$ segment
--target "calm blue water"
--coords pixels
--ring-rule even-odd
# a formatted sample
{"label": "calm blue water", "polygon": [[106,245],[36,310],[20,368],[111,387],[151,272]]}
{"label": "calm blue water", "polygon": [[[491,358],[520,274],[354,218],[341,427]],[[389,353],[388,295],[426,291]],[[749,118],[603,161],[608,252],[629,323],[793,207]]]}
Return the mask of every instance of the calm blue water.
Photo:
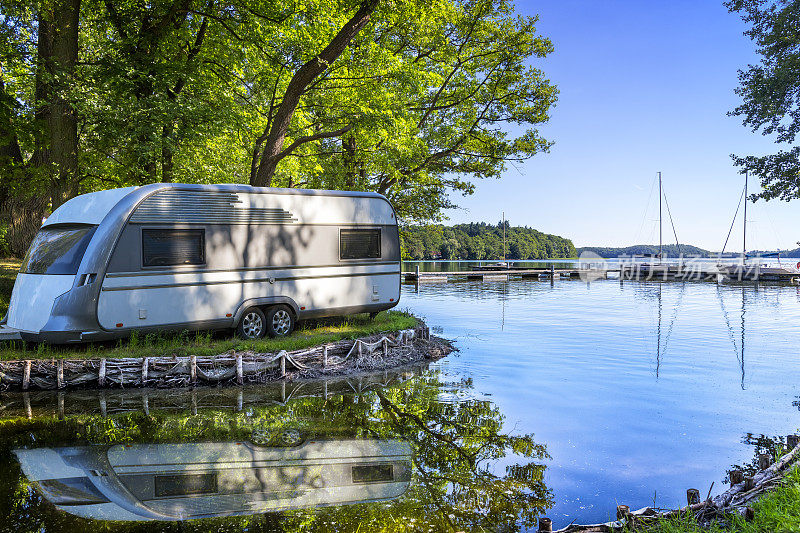
{"label": "calm blue water", "polygon": [[[253,386],[170,390],[124,389],[0,394],[0,531],[123,531],[127,532],[230,531],[536,531],[537,516],[550,516],[556,526],[612,520],[616,505],[674,507],[684,505],[686,488],[721,493],[727,468],[752,461],[754,449],[749,435],[783,436],[800,428],[800,385],[800,289],[789,286],[600,281],[521,281],[404,284],[400,306],[424,317],[439,335],[454,340],[460,351],[440,360],[374,374]],[[173,520],[198,517],[188,525]]]}
{"label": "calm blue water", "polygon": [[783,286],[736,286],[705,283],[650,283],[603,280],[588,285],[579,281],[536,281],[436,283],[404,286],[400,305],[423,317],[445,337],[455,339],[461,351],[437,364],[444,374],[456,378],[472,378],[474,394],[491,399],[505,415],[505,427],[519,433],[534,433],[553,459],[546,461],[545,484],[553,491],[554,505],[548,514],[560,528],[574,520],[584,523],[609,519],[617,504],[673,506],[685,504],[685,489],[695,486],[704,494],[715,481],[714,495],[725,488],[722,483],[727,467],[750,461],[754,449],[742,441],[747,433],[778,435],[793,432],[800,426],[800,410],[791,404],[800,396],[800,288]]}

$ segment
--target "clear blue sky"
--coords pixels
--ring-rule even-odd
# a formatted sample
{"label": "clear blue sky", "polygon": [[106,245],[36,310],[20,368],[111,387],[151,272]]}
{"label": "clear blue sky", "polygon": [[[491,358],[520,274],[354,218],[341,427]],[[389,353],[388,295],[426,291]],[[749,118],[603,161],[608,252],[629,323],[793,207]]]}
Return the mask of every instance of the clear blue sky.
{"label": "clear blue sky", "polygon": [[[737,70],[757,61],[753,43],[742,33],[746,26],[718,0],[517,0],[517,10],[524,15],[539,14],[538,32],[551,38],[556,52],[536,64],[559,86],[560,96],[549,123],[540,128],[545,137],[556,142],[551,151],[509,169],[501,180],[480,180],[474,196],[452,198],[464,209],[449,211],[450,223],[499,220],[503,209],[512,225],[525,225],[571,238],[577,246],[594,245],[616,246],[657,241],[657,194],[652,195],[648,216],[644,215],[655,173],[660,170],[680,241],[715,250],[722,248],[744,181],[733,166],[729,154],[766,154],[777,149],[772,140],[743,126],[738,118],[725,116],[740,101],[733,91],[737,84]],[[760,201],[748,207],[748,249],[795,248],[800,237],[800,200],[790,203]],[[741,249],[741,226],[738,221],[728,248]],[[665,222],[665,242],[673,241],[671,230]]]}

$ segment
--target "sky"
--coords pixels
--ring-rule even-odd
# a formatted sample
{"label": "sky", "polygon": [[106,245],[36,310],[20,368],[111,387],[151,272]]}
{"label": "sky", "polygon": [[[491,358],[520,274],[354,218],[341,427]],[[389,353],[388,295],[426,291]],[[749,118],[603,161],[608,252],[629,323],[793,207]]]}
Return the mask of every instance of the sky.
{"label": "sky", "polygon": [[[679,241],[715,251],[722,249],[745,181],[733,165],[729,154],[766,154],[777,150],[773,140],[742,125],[740,118],[725,115],[741,102],[733,90],[738,86],[737,70],[758,61],[753,42],[742,33],[747,28],[737,14],[729,13],[719,0],[517,0],[517,11],[524,15],[540,15],[537,31],[553,40],[555,53],[534,63],[558,86],[561,95],[548,123],[538,128],[544,137],[555,142],[550,151],[509,167],[500,180],[478,180],[474,195],[451,197],[460,208],[448,211],[449,223],[480,221],[496,223],[504,212],[511,225],[525,225],[573,239],[576,246],[619,246],[658,242],[658,194],[650,194],[657,172],[662,171],[663,183]],[[747,249],[794,249],[800,239],[800,200],[790,203],[775,200],[748,204]],[[742,249],[741,210],[726,250]],[[676,242],[664,208],[664,242]],[[757,190],[759,185],[750,179],[750,190]]]}

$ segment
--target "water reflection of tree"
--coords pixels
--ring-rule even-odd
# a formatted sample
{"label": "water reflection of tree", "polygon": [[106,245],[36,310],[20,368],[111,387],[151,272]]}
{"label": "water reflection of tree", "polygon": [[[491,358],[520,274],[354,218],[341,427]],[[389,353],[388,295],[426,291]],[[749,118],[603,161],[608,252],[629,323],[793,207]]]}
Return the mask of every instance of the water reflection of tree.
{"label": "water reflection of tree", "polygon": [[312,530],[316,531],[497,530],[513,531],[536,524],[536,517],[551,505],[551,495],[543,481],[545,446],[536,443],[531,435],[511,436],[503,427],[503,414],[490,401],[454,399],[466,397],[472,383],[443,384],[435,374],[429,374],[394,387],[350,395],[300,398],[283,405],[267,405],[234,413],[222,410],[200,410],[197,415],[153,412],[149,415],[139,412],[107,417],[88,415],[64,418],[12,419],[0,423],[0,453],[4,468],[0,469],[0,498],[1,528],[16,531],[70,531],[88,528],[85,520],[57,511],[24,480],[10,450],[23,445],[31,446],[167,442],[246,439],[253,427],[297,428],[321,438],[349,438],[358,437],[402,439],[410,443],[414,452],[414,473],[409,491],[397,501],[292,511],[286,513],[190,521],[184,524],[92,523],[92,531],[241,531],[285,531]]}
{"label": "water reflection of tree", "polygon": [[724,482],[729,484],[730,480],[729,476],[731,472],[737,470],[742,472],[744,476],[752,476],[759,472],[759,456],[765,454],[770,456],[774,460],[781,456],[787,451],[786,440],[784,436],[769,436],[762,434],[756,434],[748,432],[742,437],[742,443],[753,447],[753,457],[748,463],[736,464],[726,471],[726,477]]}

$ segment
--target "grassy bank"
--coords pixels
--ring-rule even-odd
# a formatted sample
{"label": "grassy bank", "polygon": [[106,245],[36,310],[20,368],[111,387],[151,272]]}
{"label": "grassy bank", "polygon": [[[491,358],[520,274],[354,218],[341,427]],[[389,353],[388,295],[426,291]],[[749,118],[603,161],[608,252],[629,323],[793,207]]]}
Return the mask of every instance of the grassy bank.
{"label": "grassy bank", "polygon": [[753,520],[749,522],[738,516],[733,517],[729,524],[725,526],[716,525],[710,528],[704,528],[698,525],[693,516],[665,520],[647,530],[648,533],[760,533],[772,532],[779,533],[800,531],[800,467],[795,467],[784,477],[784,483],[773,491],[766,494],[751,506],[755,512]]}
{"label": "grassy bank", "polygon": [[[381,312],[375,319],[371,319],[365,314],[329,319],[301,322],[295,332],[287,338],[245,341],[232,336],[230,332],[195,332],[135,334],[129,338],[115,342],[64,346],[37,345],[18,342],[0,343],[0,360],[28,359],[39,358],[44,359],[59,358],[130,357],[186,355],[210,356],[232,350],[251,350],[257,352],[275,352],[281,350],[295,350],[345,339],[351,339],[385,331],[394,331],[411,328],[417,324],[417,320],[409,314],[398,311]],[[0,313],[5,314],[19,265],[18,261],[3,259],[0,263]]]}

